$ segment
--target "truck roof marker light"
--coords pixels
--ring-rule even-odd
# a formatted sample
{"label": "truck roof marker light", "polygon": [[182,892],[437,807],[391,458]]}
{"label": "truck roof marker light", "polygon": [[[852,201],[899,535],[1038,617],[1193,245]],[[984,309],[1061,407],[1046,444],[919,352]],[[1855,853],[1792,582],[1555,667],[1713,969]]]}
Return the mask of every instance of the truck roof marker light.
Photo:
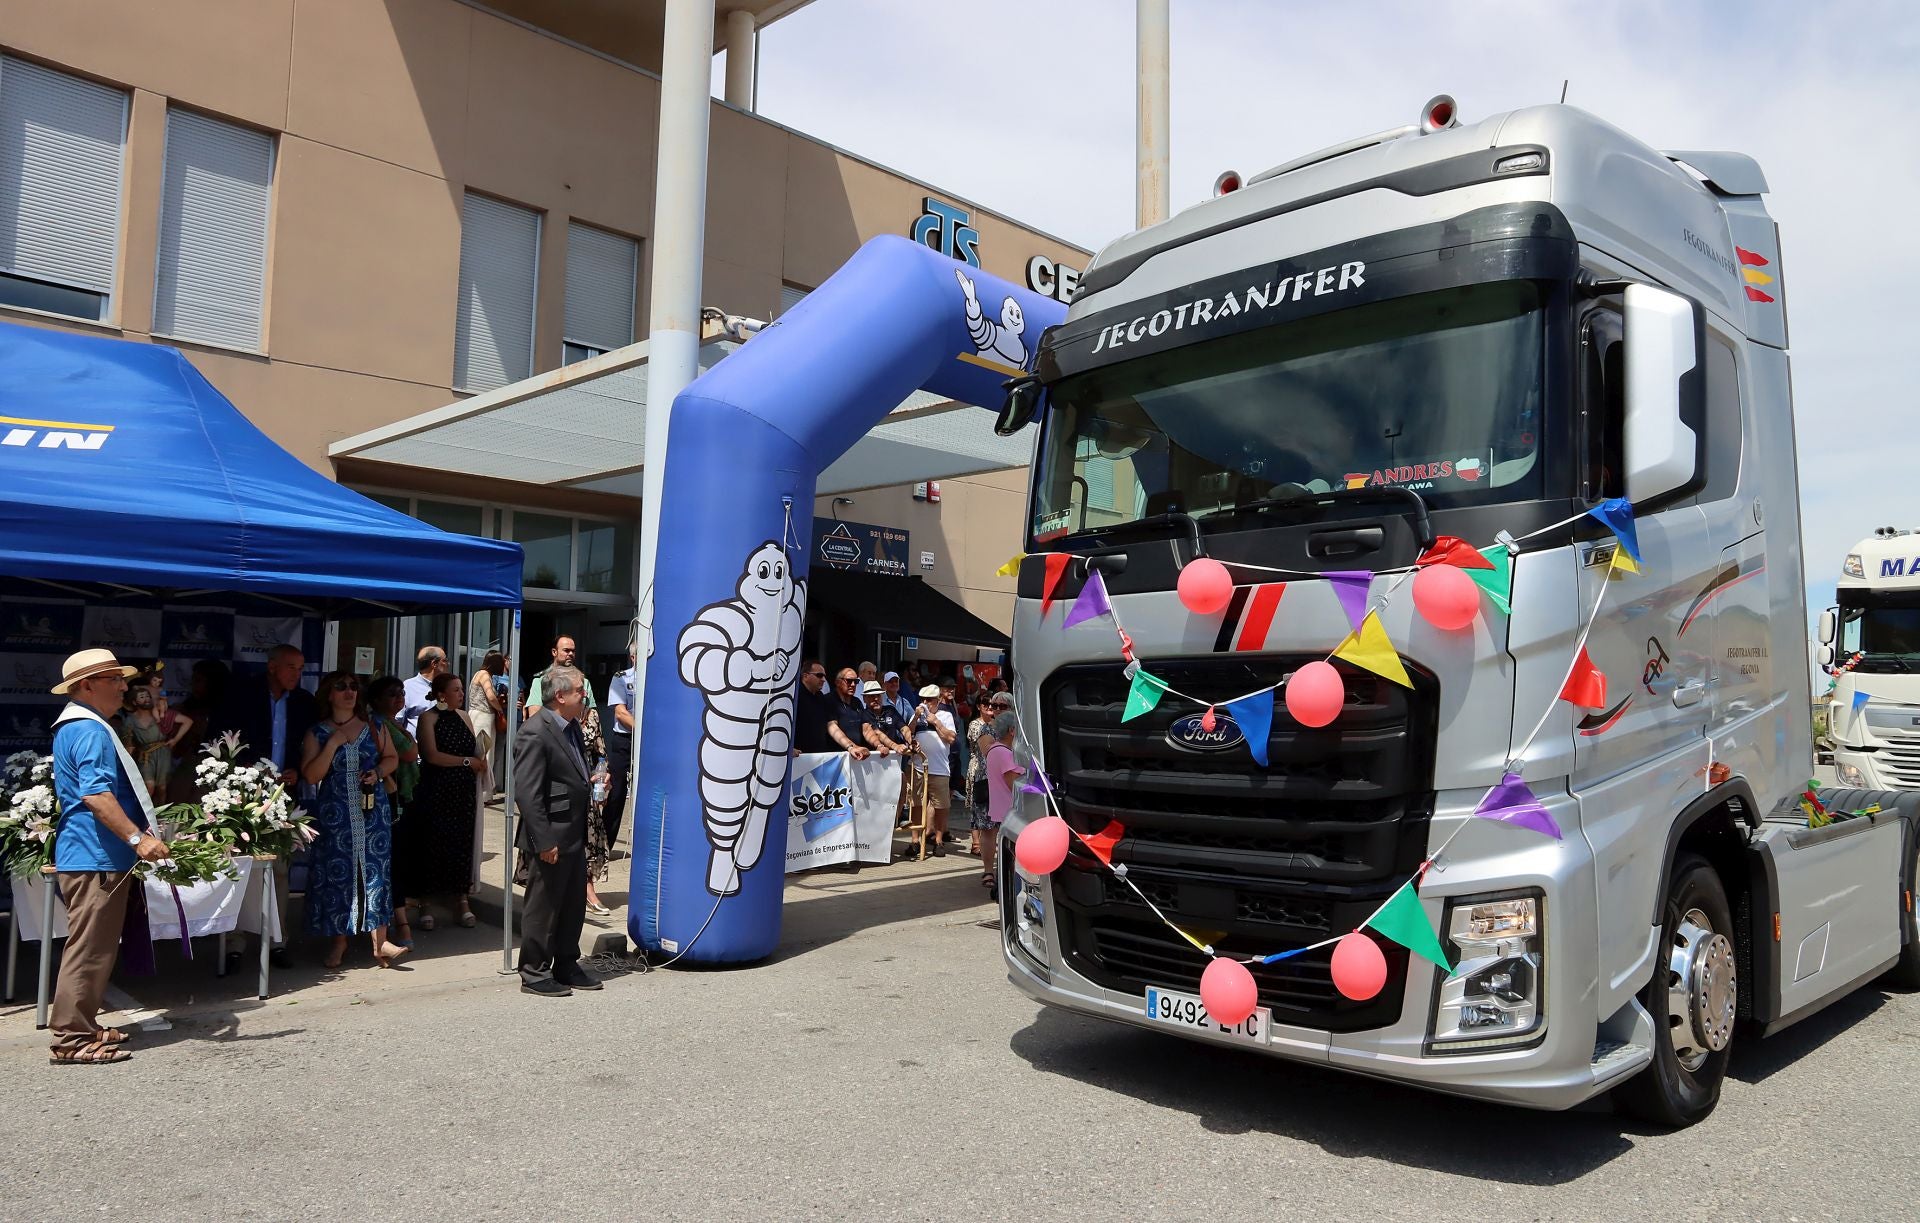
{"label": "truck roof marker light", "polygon": [[1243,185],[1242,177],[1238,171],[1228,170],[1223,172],[1216,178],[1213,188],[1213,198],[1218,198],[1241,189]]}
{"label": "truck roof marker light", "polygon": [[1503,158],[1495,163],[1493,169],[1495,174],[1524,174],[1537,173],[1543,170],[1546,164],[1546,154],[1541,151],[1535,150],[1516,154]]}
{"label": "truck roof marker light", "polygon": [[1429,100],[1423,108],[1420,124],[1422,134],[1430,134],[1458,126],[1458,114],[1457,105],[1451,95],[1441,94]]}

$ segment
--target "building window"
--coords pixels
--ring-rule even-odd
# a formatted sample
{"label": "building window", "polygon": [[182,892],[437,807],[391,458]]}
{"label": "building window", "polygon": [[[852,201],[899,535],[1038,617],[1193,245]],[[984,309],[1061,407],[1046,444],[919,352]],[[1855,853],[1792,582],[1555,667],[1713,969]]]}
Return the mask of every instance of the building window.
{"label": "building window", "polygon": [[0,57],[0,303],[99,321],[109,320],[118,246],[128,102],[126,93],[9,57]]}
{"label": "building window", "polygon": [[584,593],[623,595],[632,594],[634,533],[632,523],[600,522],[582,519],[578,521],[576,590]]}
{"label": "building window", "polygon": [[471,393],[489,390],[531,376],[540,226],[539,213],[468,192],[463,204],[459,296],[457,309],[454,389]]}
{"label": "building window", "polygon": [[159,335],[256,351],[263,347],[263,317],[270,190],[274,163],[274,139],[268,134],[172,108],[168,115],[157,262],[154,331]]}
{"label": "building window", "polygon": [[484,507],[474,504],[438,502],[424,499],[416,499],[413,515],[426,524],[447,532],[478,537],[485,536]]}
{"label": "building window", "polygon": [[782,284],[781,289],[779,315],[785,315],[802,301],[812,291],[807,289],[787,284]]}
{"label": "building window", "polygon": [[572,567],[572,519],[516,510],[512,517],[512,539],[523,547],[523,588],[562,590],[568,588]]}
{"label": "building window", "polygon": [[568,241],[563,354],[565,363],[570,364],[634,343],[634,308],[639,256],[638,241],[575,222],[569,225]]}

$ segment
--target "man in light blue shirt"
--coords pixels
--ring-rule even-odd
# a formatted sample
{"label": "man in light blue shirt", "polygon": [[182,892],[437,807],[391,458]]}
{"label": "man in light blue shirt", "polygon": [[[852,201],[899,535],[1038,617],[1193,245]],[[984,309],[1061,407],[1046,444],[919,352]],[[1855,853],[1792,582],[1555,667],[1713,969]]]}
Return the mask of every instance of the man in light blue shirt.
{"label": "man in light blue shirt", "polygon": [[447,669],[447,658],[444,648],[428,644],[416,653],[416,676],[404,682],[404,704],[400,716],[409,735],[415,734],[419,717],[434,706],[430,687],[433,680]]}
{"label": "man in light blue shirt", "polygon": [[889,671],[882,677],[886,703],[900,713],[902,721],[912,721],[915,703],[901,693],[901,677],[898,672]]}
{"label": "man in light blue shirt", "polygon": [[629,666],[612,677],[607,700],[613,723],[604,727],[610,777],[609,792],[601,813],[610,855],[623,822],[627,800],[634,727],[633,702],[635,650],[630,646],[628,653]]}
{"label": "man in light blue shirt", "polygon": [[56,728],[53,745],[55,794],[59,807],[54,863],[70,929],[50,1017],[53,1062],[108,1063],[126,1060],[124,1032],[99,1027],[97,1018],[117,955],[130,896],[143,885],[129,873],[137,861],[158,861],[168,856],[168,845],[151,834],[136,785],[142,784],[124,766],[114,734],[104,720],[119,710],[134,668],[121,666],[110,651],[93,648],[67,658],[61,683],[51,690],[73,701]]}

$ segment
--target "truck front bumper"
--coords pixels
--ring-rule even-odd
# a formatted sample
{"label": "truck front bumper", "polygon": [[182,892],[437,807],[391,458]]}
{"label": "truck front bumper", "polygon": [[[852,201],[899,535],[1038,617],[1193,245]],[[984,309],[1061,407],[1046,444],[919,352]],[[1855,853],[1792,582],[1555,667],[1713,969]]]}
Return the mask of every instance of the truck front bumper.
{"label": "truck front bumper", "polygon": [[1105,988],[1074,971],[1060,953],[1049,880],[1038,880],[1047,951],[1044,964],[1037,962],[1016,936],[1022,880],[1007,860],[1002,909],[1002,949],[1010,981],[1033,1000],[1092,1016],[1254,1053],[1323,1065],[1447,1093],[1545,1110],[1568,1109],[1619,1084],[1646,1063],[1646,1056],[1600,1056],[1593,1005],[1597,973],[1591,935],[1596,922],[1591,860],[1572,835],[1563,843],[1524,844],[1429,875],[1420,890],[1431,920],[1440,924],[1446,896],[1477,896],[1523,888],[1537,889],[1545,896],[1542,1025],[1525,1044],[1497,1049],[1450,1051],[1429,1041],[1430,1018],[1441,970],[1421,958],[1411,957],[1400,1018],[1385,1027],[1356,1032],[1337,1033],[1273,1023],[1266,1046],[1204,1031],[1172,1027],[1149,1020],[1144,994]]}

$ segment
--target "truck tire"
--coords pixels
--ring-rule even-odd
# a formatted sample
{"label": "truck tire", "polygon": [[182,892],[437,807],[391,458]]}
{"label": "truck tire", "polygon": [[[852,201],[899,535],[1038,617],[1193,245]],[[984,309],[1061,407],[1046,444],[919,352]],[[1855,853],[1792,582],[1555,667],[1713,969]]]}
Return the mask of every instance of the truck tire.
{"label": "truck tire", "polygon": [[1729,1059],[1738,1009],[1737,959],[1734,927],[1723,883],[1709,863],[1694,854],[1682,854],[1674,862],[1662,915],[1662,959],[1640,998],[1653,1020],[1655,1044],[1651,1065],[1614,1092],[1616,1106],[1628,1115],[1663,1127],[1682,1128],[1704,1119],[1716,1106]]}
{"label": "truck tire", "polygon": [[1902,894],[1898,899],[1903,941],[1898,961],[1883,977],[1888,984],[1906,990],[1920,990],[1920,897],[1915,894],[1920,888],[1920,826],[1908,826],[1909,845],[1906,866],[1901,879]]}

